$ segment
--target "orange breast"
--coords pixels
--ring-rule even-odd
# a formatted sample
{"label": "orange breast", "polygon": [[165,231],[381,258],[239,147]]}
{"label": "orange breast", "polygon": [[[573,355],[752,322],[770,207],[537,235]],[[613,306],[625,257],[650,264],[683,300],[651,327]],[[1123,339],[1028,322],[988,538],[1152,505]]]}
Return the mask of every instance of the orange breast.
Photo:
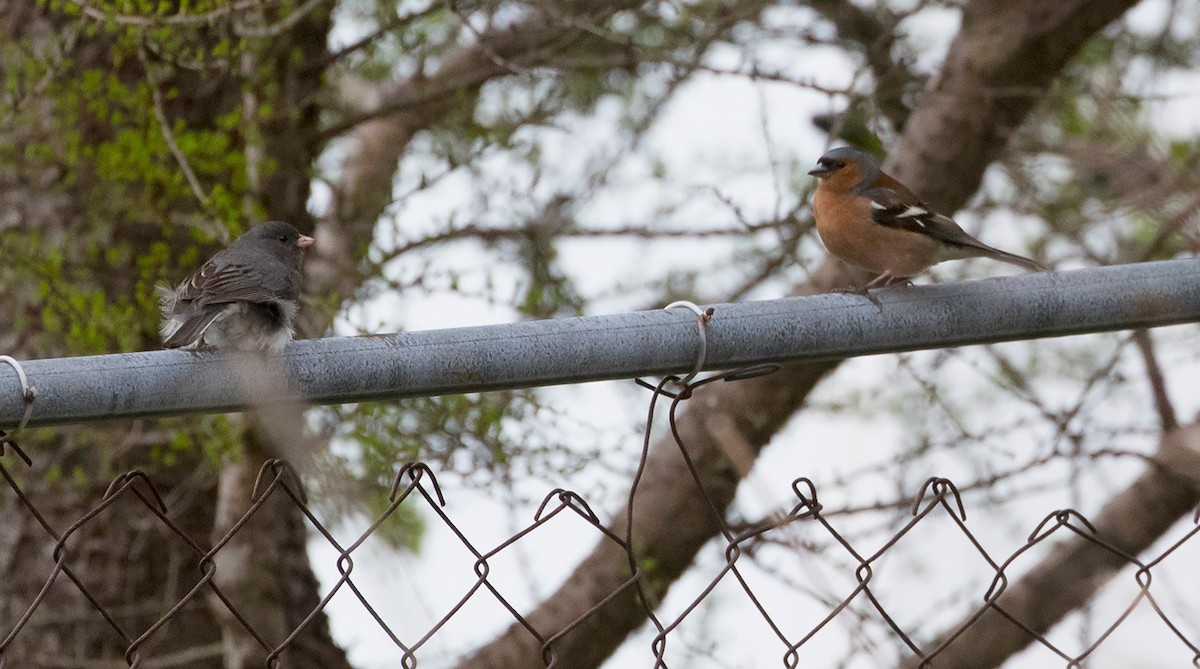
{"label": "orange breast", "polygon": [[872,221],[870,201],[864,197],[853,198],[851,206],[834,206],[837,196],[819,187],[814,197],[813,210],[818,233],[829,252],[850,264],[877,273],[885,273],[903,277],[915,275],[935,263],[939,245],[932,239],[922,234],[880,225]]}

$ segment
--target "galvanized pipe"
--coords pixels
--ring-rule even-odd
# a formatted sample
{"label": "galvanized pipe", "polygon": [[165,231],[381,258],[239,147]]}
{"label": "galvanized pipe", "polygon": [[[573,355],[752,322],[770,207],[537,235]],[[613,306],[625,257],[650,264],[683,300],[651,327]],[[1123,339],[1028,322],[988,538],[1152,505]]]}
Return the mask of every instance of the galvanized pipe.
{"label": "galvanized pipe", "polygon": [[[1200,258],[1055,272],[1032,273],[987,280],[873,291],[879,306],[858,295],[836,294],[716,305],[706,331],[705,369],[724,369],[769,362],[787,363],[1155,326],[1200,321]],[[329,404],[573,383],[691,371],[698,354],[700,339],[696,315],[686,308],[393,334],[297,341],[277,357],[282,370],[303,402]],[[38,426],[108,419],[235,411],[248,407],[245,382],[237,376],[246,364],[221,354],[172,351],[147,352],[25,361],[21,364],[36,392],[29,425]],[[13,427],[27,409],[18,375],[8,365],[0,364],[0,426]],[[253,402],[271,401],[258,388]]]}

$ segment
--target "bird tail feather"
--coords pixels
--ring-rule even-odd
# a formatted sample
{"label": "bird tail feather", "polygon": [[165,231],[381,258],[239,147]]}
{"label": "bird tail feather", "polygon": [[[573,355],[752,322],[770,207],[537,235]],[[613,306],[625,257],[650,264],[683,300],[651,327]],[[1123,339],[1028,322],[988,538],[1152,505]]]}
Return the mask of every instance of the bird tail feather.
{"label": "bird tail feather", "polygon": [[161,331],[164,348],[183,348],[197,344],[208,328],[223,312],[217,308],[210,307],[201,312],[185,316],[179,316],[170,319],[164,323]]}
{"label": "bird tail feather", "polygon": [[1015,265],[1033,271],[1047,271],[1047,267],[1031,259],[1018,255],[1010,253],[991,247],[979,249],[988,257],[1000,261]]}
{"label": "bird tail feather", "polygon": [[985,257],[1011,264],[1033,271],[1048,271],[1047,267],[1029,258],[1003,251],[979,241],[964,234],[961,238],[950,240],[938,261],[974,257]]}

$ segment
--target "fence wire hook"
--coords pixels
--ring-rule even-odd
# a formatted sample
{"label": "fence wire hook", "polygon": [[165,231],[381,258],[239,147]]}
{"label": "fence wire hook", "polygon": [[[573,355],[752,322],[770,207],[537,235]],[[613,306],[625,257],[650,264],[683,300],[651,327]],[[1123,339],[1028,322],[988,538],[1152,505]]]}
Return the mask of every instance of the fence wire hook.
{"label": "fence wire hook", "polygon": [[662,309],[667,310],[682,308],[690,310],[697,316],[698,335],[699,337],[696,361],[691,372],[681,380],[674,382],[680,386],[687,388],[691,382],[702,370],[706,360],[707,352],[707,326],[715,311],[714,308],[702,309],[691,301],[679,300],[669,304]]}
{"label": "fence wire hook", "polygon": [[[658,392],[673,399],[685,399],[690,396],[692,388],[691,383],[702,370],[706,361],[707,351],[707,324],[712,319],[715,309],[711,307],[704,309],[689,301],[681,300],[669,304],[662,310],[669,310],[679,308],[685,308],[693,312],[697,317],[699,340],[696,362],[691,372],[681,379],[671,376],[662,384],[652,384],[640,378],[633,379],[637,384],[652,391]],[[677,394],[666,391],[662,385],[672,385],[683,389]]]}
{"label": "fence wire hook", "polygon": [[13,440],[21,432],[30,420],[36,395],[36,389],[29,383],[28,378],[20,362],[11,356],[5,355],[0,355],[0,362],[5,363],[12,367],[17,374],[20,385],[21,396],[25,406],[23,417],[8,438]]}

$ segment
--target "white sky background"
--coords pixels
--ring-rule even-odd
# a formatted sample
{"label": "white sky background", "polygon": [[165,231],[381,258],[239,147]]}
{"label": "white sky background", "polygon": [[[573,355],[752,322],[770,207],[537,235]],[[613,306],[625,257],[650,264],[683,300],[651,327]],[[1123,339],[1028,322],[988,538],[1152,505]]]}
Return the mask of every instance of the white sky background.
{"label": "white sky background", "polygon": [[[714,185],[753,221],[790,206],[796,197],[785,189],[795,165],[806,169],[826,146],[808,119],[831,108],[825,95],[781,84],[755,84],[732,77],[700,75],[678,93],[638,154],[626,159],[605,191],[578,214],[591,227],[656,220],[660,203],[688,201],[664,226],[735,224],[731,211],[709,194]],[[882,408],[917,389],[912,377],[897,369],[897,355],[848,361],[812,395],[816,404],[856,400],[864,410],[804,412],[774,439],[740,489],[730,515],[754,519],[793,505],[789,484],[797,475],[813,478],[826,506],[889,500],[934,474],[962,483],[1021,464],[1053,447],[1041,425],[1015,433],[1002,448],[964,453],[929,409],[933,447],[916,468],[891,463],[897,453],[915,443],[911,425]],[[907,632],[926,640],[980,601],[991,575],[946,519],[926,521],[876,568],[873,586]],[[619,508],[641,443],[640,429],[649,395],[625,381],[547,389],[547,399],[593,429],[548,431],[569,447],[605,447],[605,461],[571,476],[519,480],[516,494],[536,500],[556,486],[579,490],[605,521]],[[399,555],[372,543],[356,554],[354,579],[405,643],[417,639],[473,584],[472,559],[429,513],[429,533],[420,555]],[[1095,516],[1107,496],[1141,473],[1141,466],[1126,459],[1088,462],[1076,486],[1062,485],[1070,471],[1058,463],[987,495],[966,495],[968,524],[996,560],[1006,559],[1047,512],[1070,505]],[[627,277],[650,278],[670,267],[706,267],[725,256],[720,242],[679,240],[659,244],[588,239],[562,242],[561,263],[591,302],[591,314],[644,308],[651,294],[612,290]],[[667,639],[669,665],[703,669],[781,666],[784,646],[771,636],[730,577]],[[842,551],[808,522],[779,535],[820,545],[820,561],[804,551],[780,548],[762,554],[782,579],[741,560],[756,593],[794,641],[830,610],[795,586],[848,594],[853,588],[852,568],[831,569]],[[600,537],[596,531],[566,514],[492,561],[491,580],[524,612],[553,591]],[[347,315],[341,331],[439,328],[511,321],[513,310],[468,296],[387,293]],[[987,383],[990,362],[969,350],[928,371],[934,352],[903,356],[923,374],[951,387],[978,429],[1019,420],[1031,410]],[[487,551],[532,521],[537,503],[510,509],[507,493],[458,488],[443,476],[448,513],[480,550]],[[1090,667],[1181,666],[1191,655],[1144,604],[1100,649]],[[514,621],[482,591],[417,654],[420,667],[443,667],[493,637]],[[589,149],[611,145],[616,104],[602,104],[600,115],[542,132],[546,155],[564,158],[558,181],[548,176],[534,191],[542,196],[571,183]],[[399,653],[345,591],[329,607],[335,636],[362,669],[398,666]],[[474,212],[469,175],[461,172],[404,201],[399,211],[401,233],[415,238],[451,215]],[[1200,608],[1195,577],[1187,573],[1200,560],[1200,539],[1155,572],[1155,591],[1193,640],[1200,636]],[[847,665],[870,668],[901,649],[893,635],[847,638],[847,612],[802,647],[801,666],[829,666],[855,648],[879,646]],[[1142,79],[1142,90],[1169,94],[1153,109],[1156,123],[1178,135],[1200,134],[1200,84],[1193,75],[1170,74]],[[1180,418],[1190,420],[1200,408],[1195,326],[1158,331]],[[758,50],[759,61],[832,86],[846,85],[853,75],[852,65],[836,52],[770,44]],[[468,269],[460,279],[467,292],[484,290],[489,266],[502,297],[517,281],[474,244],[460,244],[435,255],[434,267]],[[939,62],[959,20],[953,11],[924,12],[904,25],[928,68]],[[674,587],[658,615],[669,624],[722,566],[721,546],[709,544],[692,570]],[[1151,423],[1148,394],[1141,387],[1091,401],[1114,426]],[[1094,607],[1093,640],[1134,596],[1132,573],[1127,569]],[[999,349],[1016,358],[1052,348],[1088,347],[1097,356],[1111,350],[1115,335],[1004,345]],[[854,544],[867,554],[903,525],[904,515],[832,519],[839,531],[864,531],[864,521],[886,523]],[[643,628],[605,666],[652,667],[651,635]],[[1146,0],[1127,19],[1148,32],[1161,24],[1165,1]],[[337,579],[334,553],[319,540],[309,549],[325,586]],[[1078,652],[1082,616],[1075,614],[1050,635],[1070,652]],[[1076,384],[1048,382],[1036,387],[1051,404],[1067,405],[1079,394]],[[1009,667],[1060,666],[1064,663],[1037,646],[1010,662]],[[507,160],[484,161],[491,177],[509,179],[519,194],[523,174]],[[785,277],[754,292],[758,300],[781,296],[805,270],[794,266]],[[654,157],[663,160],[672,179],[669,189],[644,178]],[[405,163],[398,192],[407,192],[423,167],[417,156]],[[733,273],[715,272],[707,290],[715,296],[736,283]],[[1013,246],[991,219],[981,235],[989,242]],[[1151,449],[1152,439],[1133,435],[1117,446]],[[1010,574],[1020,574],[1046,553],[1036,548]],[[1010,268],[982,263],[973,267],[981,275],[1006,274]],[[737,53],[716,51],[712,64],[733,67]],[[814,235],[802,249],[814,264],[822,249]],[[1133,379],[1143,376],[1137,360],[1120,367]],[[1188,530],[1181,523],[1150,556]],[[506,211],[533,211],[533,205],[508,200]],[[876,471],[839,486],[841,478],[874,467]],[[392,268],[398,275],[421,270],[411,262]],[[1173,597],[1171,587],[1194,596]]]}

